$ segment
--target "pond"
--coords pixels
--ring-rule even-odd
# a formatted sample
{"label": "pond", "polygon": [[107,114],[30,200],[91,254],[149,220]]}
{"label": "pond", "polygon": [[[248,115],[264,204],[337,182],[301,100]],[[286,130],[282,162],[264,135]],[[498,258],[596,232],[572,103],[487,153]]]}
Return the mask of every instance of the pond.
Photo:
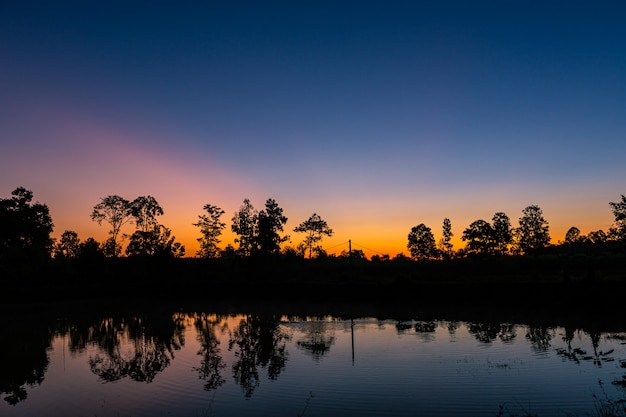
{"label": "pond", "polygon": [[402,313],[396,317],[353,313],[343,316],[318,309],[312,314],[293,313],[276,307],[271,311],[213,308],[209,305],[184,309],[150,305],[127,310],[74,308],[70,311],[44,308],[27,313],[18,309],[3,312],[0,357],[0,416],[219,416],[501,416],[522,415],[553,416],[624,415],[626,360],[626,331],[588,321],[544,324],[532,322],[452,317]]}

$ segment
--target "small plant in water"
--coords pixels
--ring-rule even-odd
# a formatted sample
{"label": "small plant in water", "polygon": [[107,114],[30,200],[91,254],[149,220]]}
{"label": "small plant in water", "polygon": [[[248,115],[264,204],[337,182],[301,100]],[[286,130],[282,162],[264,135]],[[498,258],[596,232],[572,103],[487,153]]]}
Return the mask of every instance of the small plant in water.
{"label": "small plant in water", "polygon": [[593,416],[600,417],[626,417],[626,400],[622,399],[618,400],[611,400],[608,396],[604,390],[603,386],[602,381],[598,381],[603,394],[603,398],[598,397],[596,394],[593,394],[594,400],[594,412]]}

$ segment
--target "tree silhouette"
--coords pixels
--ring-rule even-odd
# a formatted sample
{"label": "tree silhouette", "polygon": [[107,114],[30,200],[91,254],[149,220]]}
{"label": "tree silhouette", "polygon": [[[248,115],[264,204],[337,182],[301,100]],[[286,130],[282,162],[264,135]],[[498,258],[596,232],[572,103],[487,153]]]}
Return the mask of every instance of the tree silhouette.
{"label": "tree silhouette", "polygon": [[101,225],[103,220],[111,225],[110,238],[104,245],[104,250],[106,255],[115,257],[119,255],[121,251],[121,247],[118,241],[118,237],[122,226],[131,220],[131,209],[129,201],[117,195],[110,195],[101,199],[100,203],[95,206],[91,215],[91,219]]}
{"label": "tree silhouette", "polygon": [[324,236],[332,236],[333,230],[329,228],[326,221],[322,220],[320,216],[315,212],[310,218],[303,222],[301,224],[294,228],[294,232],[302,233],[306,233],[303,243],[309,251],[309,258],[311,258],[314,250],[314,245],[322,240]]}
{"label": "tree silhouette", "polygon": [[568,244],[579,242],[582,240],[581,233],[580,235],[580,230],[576,227],[570,227],[566,233],[565,237],[564,242]]}
{"label": "tree silhouette", "polygon": [[279,207],[275,200],[268,199],[265,205],[266,209],[258,213],[258,234],[257,239],[258,245],[258,249],[261,254],[277,254],[280,250],[280,245],[289,239],[289,236],[281,237],[279,233],[283,231],[283,227],[288,218],[283,215],[283,209]]}
{"label": "tree silhouette", "polygon": [[524,253],[529,253],[539,251],[548,245],[550,241],[548,222],[543,217],[542,210],[536,205],[530,205],[523,210],[523,215],[519,220],[519,226],[516,231],[518,240],[517,243],[520,250]]}
{"label": "tree silhouette", "polygon": [[32,203],[33,197],[33,192],[22,187],[18,187],[12,193],[12,198],[0,199],[0,265],[26,266],[26,263],[38,263],[49,258],[51,254],[54,242],[50,235],[54,226],[47,205],[38,202]]}
{"label": "tree silhouette", "polygon": [[601,229],[599,230],[590,232],[587,236],[587,240],[593,243],[601,243],[606,242],[609,238],[606,233],[602,230]]}
{"label": "tree silhouette", "polygon": [[256,249],[257,223],[258,213],[251,203],[249,199],[245,198],[241,207],[235,214],[232,220],[231,230],[240,237],[234,239],[235,243],[239,244],[237,251],[241,256],[250,256]]}
{"label": "tree silhouette", "polygon": [[78,235],[75,231],[65,230],[61,236],[60,241],[56,244],[55,249],[55,257],[68,258],[77,258],[79,254],[80,250],[80,238],[79,240]]}
{"label": "tree silhouette", "polygon": [[496,243],[494,230],[489,222],[480,219],[471,223],[468,228],[465,229],[461,238],[463,241],[467,241],[466,248],[466,252],[469,254],[492,255],[495,253]]}
{"label": "tree silhouette", "polygon": [[622,241],[626,241],[626,196],[621,195],[621,201],[617,202],[609,202],[610,207],[615,218],[615,222],[616,238]]}
{"label": "tree silhouette", "polygon": [[171,236],[171,230],[161,224],[156,224],[152,230],[144,231],[138,230],[131,235],[129,243],[126,249],[127,256],[156,256],[168,258],[172,257],[177,258],[184,256],[185,252],[185,247],[178,242],[175,242],[175,236]]}
{"label": "tree silhouette", "polygon": [[444,259],[451,259],[453,256],[453,249],[452,251],[453,246],[450,242],[453,235],[451,228],[451,222],[449,218],[444,218],[443,222],[442,231],[442,237],[439,242],[439,249]]}
{"label": "tree silhouette", "polygon": [[214,258],[218,256],[220,251],[218,245],[220,242],[219,238],[226,224],[220,220],[221,216],[225,213],[221,208],[207,203],[203,208],[206,213],[198,216],[199,219],[197,223],[193,223],[194,226],[199,227],[202,237],[197,239],[200,244],[200,249],[197,253],[198,256],[206,258]]}
{"label": "tree silhouette", "polygon": [[411,257],[415,259],[435,259],[438,255],[433,234],[430,228],[422,223],[412,228],[408,236],[408,242],[407,247],[411,253]]}
{"label": "tree silhouette", "polygon": [[180,257],[184,256],[185,250],[184,246],[175,241],[175,237],[171,235],[170,229],[158,223],[157,217],[163,215],[164,211],[154,197],[150,196],[139,196],[129,204],[130,215],[133,217],[137,230],[130,236],[130,240],[125,253],[130,256],[141,256]]}
{"label": "tree silhouette", "polygon": [[499,255],[502,255],[508,253],[509,247],[513,239],[513,233],[509,217],[504,212],[496,212],[492,219],[492,226],[494,242],[494,252]]}
{"label": "tree silhouette", "polygon": [[155,229],[155,227],[158,223],[157,217],[163,215],[164,211],[154,197],[150,196],[140,196],[131,202],[129,206],[130,214],[134,219],[137,230],[144,232],[149,232]]}

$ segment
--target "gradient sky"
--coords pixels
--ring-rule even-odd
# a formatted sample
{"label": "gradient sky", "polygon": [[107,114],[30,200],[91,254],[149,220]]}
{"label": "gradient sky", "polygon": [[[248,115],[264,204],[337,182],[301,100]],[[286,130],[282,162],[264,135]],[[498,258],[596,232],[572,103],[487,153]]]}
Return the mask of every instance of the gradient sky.
{"label": "gradient sky", "polygon": [[515,227],[524,208],[534,203],[543,210],[553,241],[562,240],[568,228],[576,225],[583,234],[610,227],[614,220],[608,204],[626,193],[626,2],[620,1],[267,1],[259,2],[15,1],[0,2],[0,196],[6,199],[17,186],[24,186],[51,209],[56,237],[67,229],[104,241],[108,229],[91,221],[89,215],[101,198],[114,193],[130,199],[152,194],[166,211],[160,219],[186,247],[190,257],[198,250],[196,220],[206,202],[222,207],[227,228],[221,246],[232,242],[231,219],[246,197],[259,210],[270,197],[284,209],[293,246],[304,237],[290,231],[315,212],[336,232],[322,243],[331,253],[346,250],[348,240],[368,255],[405,252],[409,229],[424,222],[439,240],[444,217],[451,220],[456,250],[465,245],[459,240],[464,229],[477,218],[490,221],[496,211],[506,212]]}

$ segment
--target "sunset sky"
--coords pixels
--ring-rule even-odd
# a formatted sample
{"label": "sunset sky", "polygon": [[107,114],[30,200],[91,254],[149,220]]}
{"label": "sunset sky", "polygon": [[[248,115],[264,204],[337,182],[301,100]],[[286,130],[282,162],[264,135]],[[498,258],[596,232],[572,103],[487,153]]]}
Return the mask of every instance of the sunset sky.
{"label": "sunset sky", "polygon": [[495,212],[506,212],[515,227],[524,208],[534,203],[542,209],[554,242],[563,239],[568,227],[577,226],[583,234],[610,227],[614,220],[609,204],[626,191],[626,1],[265,1],[261,2],[11,1],[0,2],[0,198],[7,198],[18,185],[34,191],[35,199],[48,205],[55,225],[54,238],[67,229],[104,241],[108,228],[91,221],[90,212],[100,199],[114,193],[130,200],[138,196],[154,195],[166,213],[160,219],[186,247],[188,256],[196,255],[199,230],[193,226],[206,203],[222,207],[227,226],[221,247],[232,242],[231,219],[246,197],[260,211],[269,197],[275,199],[288,218],[286,227],[294,246],[304,238],[292,229],[317,212],[336,233],[322,243],[331,253],[346,250],[348,240],[368,255],[406,253],[407,236],[413,226],[424,222],[439,240],[444,217],[451,220],[456,250],[462,247],[461,234],[475,219],[491,220]]}

